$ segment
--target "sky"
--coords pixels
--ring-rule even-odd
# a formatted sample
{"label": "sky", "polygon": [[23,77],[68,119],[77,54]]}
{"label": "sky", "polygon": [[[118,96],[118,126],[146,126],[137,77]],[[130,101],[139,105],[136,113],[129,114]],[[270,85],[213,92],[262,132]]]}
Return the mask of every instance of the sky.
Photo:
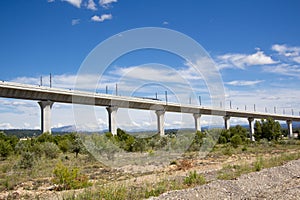
{"label": "sky", "polygon": [[[2,0],[0,4],[0,80],[35,85],[39,85],[42,76],[42,86],[49,87],[49,74],[52,74],[52,87],[73,89],[80,70],[91,53],[95,48],[115,35],[122,35],[122,32],[138,28],[155,27],[173,30],[183,34],[200,44],[213,62],[221,77],[226,99],[219,105],[228,109],[251,110],[262,112],[293,114],[300,115],[300,11],[300,1],[294,0],[226,0],[189,0],[185,1],[163,0],[31,0]],[[103,74],[89,74],[80,85],[80,89],[84,90],[96,88],[96,92],[104,93],[107,85],[109,94],[115,94],[116,83],[118,87],[118,95],[154,97],[157,93],[159,99],[165,100],[165,91],[169,92],[168,101],[199,105],[199,95],[203,106],[211,106],[211,94],[205,78],[194,69],[194,65],[203,65],[203,63],[191,63],[179,56],[172,53],[156,49],[143,49],[121,55],[108,66]],[[0,129],[23,128],[40,128],[40,110],[38,104],[33,101],[0,98]],[[88,130],[107,129],[107,113],[104,107],[94,108],[96,124],[84,120],[80,123],[76,122],[72,105],[55,103],[52,110],[52,127],[59,127],[77,124],[81,129]],[[119,109],[117,114],[118,126],[127,130],[156,129],[156,117],[154,111],[142,111]],[[166,113],[166,128],[192,128],[194,122],[191,115]],[[248,123],[245,119],[231,118],[231,124]],[[200,119],[203,126],[211,123],[211,119],[205,116]],[[105,58],[108,54],[99,55],[99,59]],[[212,71],[211,67],[205,67],[206,72]],[[183,45],[178,41],[174,41],[174,45]],[[85,110],[80,115],[85,116]],[[112,53],[117,49],[111,48]]]}

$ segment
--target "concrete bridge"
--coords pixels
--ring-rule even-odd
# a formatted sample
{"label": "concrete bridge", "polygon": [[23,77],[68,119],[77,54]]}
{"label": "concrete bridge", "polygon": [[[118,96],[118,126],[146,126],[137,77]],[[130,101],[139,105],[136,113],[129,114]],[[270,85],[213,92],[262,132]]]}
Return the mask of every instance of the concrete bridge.
{"label": "concrete bridge", "polygon": [[200,121],[201,115],[209,115],[222,116],[224,120],[224,127],[229,130],[230,126],[230,118],[233,117],[244,118],[248,119],[251,140],[254,140],[254,119],[265,119],[270,117],[276,120],[286,121],[288,129],[288,134],[291,138],[293,134],[292,123],[294,121],[300,122],[300,116],[265,113],[257,112],[232,110],[230,109],[219,109],[193,105],[186,105],[161,101],[150,99],[146,99],[135,97],[129,97],[80,91],[75,91],[63,89],[36,86],[25,84],[21,84],[1,81],[0,84],[0,97],[30,100],[38,101],[41,109],[41,132],[51,132],[51,111],[53,103],[57,102],[99,106],[105,106],[107,110],[108,114],[109,131],[115,135],[117,131],[116,122],[116,115],[118,108],[125,108],[149,110],[155,111],[157,118],[157,126],[159,135],[164,135],[164,118],[165,112],[172,112],[189,113],[193,115],[195,123],[195,129],[201,131],[201,125]]}

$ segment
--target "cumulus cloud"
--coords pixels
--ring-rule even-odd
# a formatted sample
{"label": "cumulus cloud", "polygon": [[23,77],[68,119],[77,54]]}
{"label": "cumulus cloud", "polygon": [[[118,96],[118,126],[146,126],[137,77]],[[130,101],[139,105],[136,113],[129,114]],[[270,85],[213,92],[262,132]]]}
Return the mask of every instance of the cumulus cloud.
{"label": "cumulus cloud", "polygon": [[248,66],[262,65],[266,65],[273,64],[277,63],[277,62],[273,60],[270,56],[266,55],[263,51],[259,50],[256,53],[252,54],[230,54],[232,53],[222,55],[217,57],[218,61],[219,61],[219,65],[218,65],[220,69],[227,68],[238,68],[243,69]]}
{"label": "cumulus cloud", "polygon": [[118,1],[116,0],[100,0],[99,3],[103,8],[109,8],[111,4],[111,3],[115,3]]}
{"label": "cumulus cloud", "polygon": [[92,21],[99,22],[103,22],[103,21],[112,19],[112,15],[110,14],[104,14],[100,16],[96,15],[94,15],[91,19]]}
{"label": "cumulus cloud", "polygon": [[87,9],[94,10],[94,11],[97,10],[97,7],[94,1],[95,0],[89,0],[87,5]]}
{"label": "cumulus cloud", "polygon": [[240,80],[234,80],[236,81],[231,81],[226,83],[227,85],[238,86],[251,86],[259,84],[260,83],[264,81],[260,80],[252,81]]}
{"label": "cumulus cloud", "polygon": [[300,47],[290,46],[283,44],[276,44],[272,46],[272,50],[277,52],[278,54],[286,57],[297,63],[300,63]]}
{"label": "cumulus cloud", "polygon": [[81,7],[82,0],[61,0],[67,2],[76,7],[79,8]]}

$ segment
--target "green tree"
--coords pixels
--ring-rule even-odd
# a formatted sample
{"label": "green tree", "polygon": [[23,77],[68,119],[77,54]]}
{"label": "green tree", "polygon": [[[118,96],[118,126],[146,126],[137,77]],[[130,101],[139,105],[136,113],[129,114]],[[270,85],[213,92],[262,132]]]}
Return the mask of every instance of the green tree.
{"label": "green tree", "polygon": [[238,125],[234,127],[232,127],[229,129],[230,133],[230,137],[232,140],[232,137],[237,135],[242,139],[240,140],[245,141],[247,138],[247,129],[239,125]]}
{"label": "green tree", "polygon": [[76,159],[77,158],[79,153],[82,152],[86,151],[85,150],[85,148],[80,137],[78,137],[80,136],[76,134],[72,134],[72,139],[71,144],[72,142],[71,148],[72,152],[76,153],[75,154]]}
{"label": "green tree", "polygon": [[263,138],[261,123],[259,121],[255,121],[254,132],[254,136],[256,141],[261,141],[259,140]]}
{"label": "green tree", "polygon": [[48,142],[54,142],[54,138],[50,133],[46,132],[44,133],[39,136],[38,135],[37,141],[41,143]]}
{"label": "green tree", "polygon": [[200,131],[197,131],[195,134],[194,138],[189,148],[188,147],[188,151],[199,151],[206,135]]}
{"label": "green tree", "polygon": [[242,145],[242,137],[241,139],[240,135],[234,135],[231,139],[230,143],[231,143],[234,148],[237,148],[241,143]]}
{"label": "green tree", "polygon": [[4,157],[5,158],[9,156],[13,150],[13,149],[8,141],[0,140],[0,153],[1,157]]}
{"label": "green tree", "polygon": [[262,119],[261,122],[257,121],[255,123],[255,132],[254,136],[257,141],[264,138],[270,141],[273,140],[277,141],[281,136],[282,135],[281,131],[281,127],[280,124],[273,119],[272,118],[268,118],[267,120]]}
{"label": "green tree", "polygon": [[231,132],[228,130],[223,129],[221,132],[219,139],[219,141],[217,142],[222,143],[226,143],[230,141],[231,136]]}
{"label": "green tree", "polygon": [[60,150],[64,153],[69,152],[72,146],[72,145],[71,141],[68,139],[63,139],[58,141],[58,146]]}
{"label": "green tree", "polygon": [[14,136],[7,136],[5,133],[1,132],[0,133],[0,156],[3,157],[7,157],[13,152],[15,147],[18,142],[18,138]]}

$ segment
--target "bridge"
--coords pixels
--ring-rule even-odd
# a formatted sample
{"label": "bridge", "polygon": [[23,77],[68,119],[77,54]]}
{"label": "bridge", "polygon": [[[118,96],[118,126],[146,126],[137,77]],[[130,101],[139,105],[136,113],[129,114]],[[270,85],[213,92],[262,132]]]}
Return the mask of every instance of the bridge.
{"label": "bridge", "polygon": [[41,132],[51,132],[51,109],[54,102],[62,103],[77,104],[99,106],[105,106],[108,113],[108,117],[109,131],[115,136],[117,132],[116,121],[116,116],[118,108],[124,108],[148,110],[154,110],[157,116],[157,127],[159,135],[164,135],[164,116],[166,112],[172,112],[189,113],[193,115],[195,123],[195,130],[201,130],[201,125],[200,121],[201,115],[207,115],[222,116],[224,120],[224,127],[229,130],[230,126],[230,118],[233,117],[244,118],[248,119],[250,136],[251,140],[254,140],[254,119],[265,119],[270,117],[276,120],[286,121],[288,129],[288,136],[293,137],[292,122],[300,122],[300,116],[256,112],[225,109],[221,109],[192,105],[186,105],[175,103],[160,101],[154,99],[120,96],[105,94],[72,90],[53,88],[8,82],[1,81],[0,84],[0,97],[9,98],[38,101],[41,109]]}

